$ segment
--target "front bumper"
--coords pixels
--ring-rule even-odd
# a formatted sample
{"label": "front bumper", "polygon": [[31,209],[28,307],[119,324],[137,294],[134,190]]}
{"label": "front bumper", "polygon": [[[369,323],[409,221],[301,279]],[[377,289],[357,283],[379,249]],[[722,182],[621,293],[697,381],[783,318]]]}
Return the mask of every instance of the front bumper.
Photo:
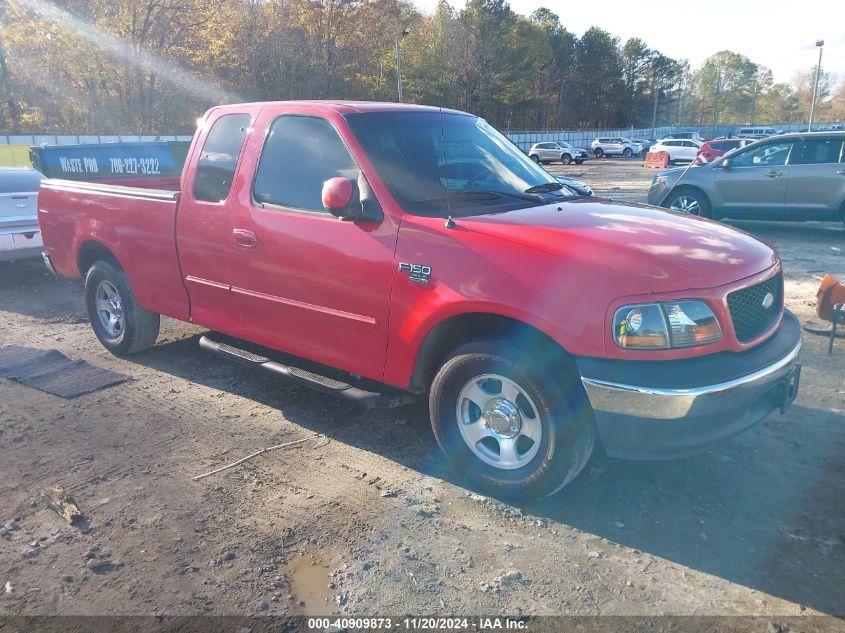
{"label": "front bumper", "polygon": [[675,361],[625,361],[584,358],[576,358],[585,389],[595,414],[598,430],[607,453],[612,456],[634,459],[667,459],[695,453],[713,443],[749,428],[777,409],[784,410],[796,396],[800,372],[797,357],[801,347],[801,330],[797,318],[786,310],[776,333],[757,347],[742,353],[723,352],[707,356]]}

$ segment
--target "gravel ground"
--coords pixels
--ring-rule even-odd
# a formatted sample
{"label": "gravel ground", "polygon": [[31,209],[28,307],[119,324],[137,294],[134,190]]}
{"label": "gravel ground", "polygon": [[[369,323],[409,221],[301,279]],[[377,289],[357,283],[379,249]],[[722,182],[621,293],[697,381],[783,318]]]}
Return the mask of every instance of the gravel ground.
{"label": "gravel ground", "polygon": [[[366,615],[415,613],[792,615],[845,614],[845,341],[839,341],[833,356],[825,356],[826,339],[807,335],[801,357],[804,368],[801,393],[792,409],[697,457],[671,462],[624,462],[597,453],[580,478],[559,495],[541,504],[510,506],[474,493],[443,461],[432,436],[423,404],[385,411],[364,411],[255,372],[214,360],[196,347],[202,329],[165,319],[158,345],[131,360],[114,358],[100,347],[86,322],[80,283],[50,278],[37,261],[0,265],[0,343],[50,348],[132,376],[130,382],[67,401],[0,379],[0,588],[0,614],[287,614],[340,612]],[[778,246],[786,264],[786,303],[805,323],[811,320],[816,285],[824,270],[845,275],[845,259],[830,247],[845,248],[845,230],[832,224],[745,223],[739,226]],[[635,161],[613,159],[550,169],[584,178],[601,194],[640,201],[653,174]],[[40,489],[62,484],[87,517],[73,528],[37,501]],[[326,436],[261,456],[238,467],[196,482],[191,477],[268,446],[316,435]]]}

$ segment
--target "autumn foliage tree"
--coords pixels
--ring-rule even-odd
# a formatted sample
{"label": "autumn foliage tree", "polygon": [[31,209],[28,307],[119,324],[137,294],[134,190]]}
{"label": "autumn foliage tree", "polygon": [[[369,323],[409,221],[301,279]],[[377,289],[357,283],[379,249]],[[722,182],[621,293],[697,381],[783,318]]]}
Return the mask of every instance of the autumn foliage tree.
{"label": "autumn foliage tree", "polygon": [[[506,0],[469,0],[461,11],[441,0],[431,15],[423,15],[411,0],[0,0],[0,133],[191,133],[196,117],[213,104],[240,101],[287,99],[396,100],[396,40],[403,28],[412,27],[402,42],[404,99],[479,113],[497,126],[512,128],[619,127],[660,125],[799,121],[806,116],[810,79],[803,73],[790,83],[774,83],[770,72],[739,53],[719,51],[693,72],[685,61],[670,59],[637,37],[624,42],[596,26],[577,37],[552,10],[541,8],[526,17],[513,13]],[[822,93],[816,110],[819,121],[845,119],[845,97],[837,77],[822,73]]]}

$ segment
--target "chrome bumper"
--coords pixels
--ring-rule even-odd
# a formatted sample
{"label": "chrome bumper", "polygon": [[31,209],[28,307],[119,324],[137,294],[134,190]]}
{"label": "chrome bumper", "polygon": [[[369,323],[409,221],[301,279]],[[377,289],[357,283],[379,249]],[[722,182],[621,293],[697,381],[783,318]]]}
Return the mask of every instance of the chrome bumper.
{"label": "chrome bumper", "polygon": [[729,409],[746,404],[771,386],[780,383],[793,368],[802,344],[800,340],[789,354],[773,364],[740,378],[707,386],[679,389],[668,389],[617,383],[584,377],[582,381],[594,411],[663,420],[678,420],[693,415],[716,415]]}
{"label": "chrome bumper", "polygon": [[[693,454],[713,443],[749,428],[777,410],[784,411],[796,397],[801,374],[797,359],[801,346],[800,323],[787,310],[778,332],[757,349],[741,354],[725,354],[673,362],[669,361],[645,363],[579,360],[582,382],[594,413],[598,430],[607,453],[616,457],[639,459],[661,459]],[[729,378],[716,382],[706,381],[711,374]],[[613,379],[620,376],[627,378],[646,376],[642,381]],[[610,375],[591,375],[590,370]]]}
{"label": "chrome bumper", "polygon": [[40,231],[37,226],[16,226],[0,226],[0,261],[11,261],[33,257],[37,257],[41,252],[43,246]]}

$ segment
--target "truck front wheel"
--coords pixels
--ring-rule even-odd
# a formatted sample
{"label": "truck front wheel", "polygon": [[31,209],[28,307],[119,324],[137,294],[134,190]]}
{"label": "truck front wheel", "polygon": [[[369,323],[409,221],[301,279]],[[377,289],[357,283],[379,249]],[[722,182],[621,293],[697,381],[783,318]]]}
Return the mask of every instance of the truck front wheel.
{"label": "truck front wheel", "polygon": [[441,367],[432,384],[429,401],[432,425],[437,441],[450,460],[475,482],[495,496],[507,498],[537,498],[552,495],[572,480],[582,469],[592,453],[596,436],[592,413],[578,375],[574,368],[541,366],[526,355],[505,344],[487,341],[464,345],[456,350]]}
{"label": "truck front wheel", "polygon": [[145,310],[138,305],[125,273],[113,264],[106,261],[96,261],[87,272],[85,283],[86,304],[90,322],[95,334],[103,346],[115,355],[128,355],[148,349],[155,343],[160,327],[160,315]]}

